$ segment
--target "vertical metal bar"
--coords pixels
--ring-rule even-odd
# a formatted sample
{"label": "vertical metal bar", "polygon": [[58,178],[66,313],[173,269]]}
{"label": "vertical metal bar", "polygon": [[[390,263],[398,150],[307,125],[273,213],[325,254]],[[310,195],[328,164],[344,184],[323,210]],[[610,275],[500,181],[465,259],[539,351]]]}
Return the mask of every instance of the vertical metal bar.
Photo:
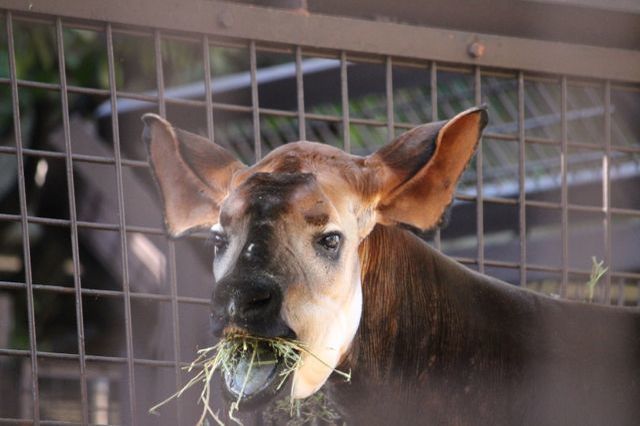
{"label": "vertical metal bar", "polygon": [[349,103],[348,84],[347,63],[346,52],[342,51],[340,57],[340,70],[341,90],[342,112],[343,142],[345,151],[351,153],[350,132],[350,116]]}
{"label": "vertical metal bar", "polygon": [[12,97],[13,127],[16,146],[16,157],[18,169],[18,183],[22,238],[24,262],[25,279],[27,298],[29,339],[31,366],[31,378],[33,410],[33,425],[40,425],[40,416],[38,374],[37,345],[35,323],[33,282],[31,265],[29,229],[27,220],[28,212],[26,194],[25,172],[21,129],[20,120],[19,97],[17,79],[15,53],[15,46],[13,34],[13,28],[12,11],[7,11],[5,16],[7,36],[10,81]]}
{"label": "vertical metal bar", "polygon": [[[179,325],[179,307],[177,289],[177,271],[175,251],[175,241],[168,239],[167,242],[169,259],[168,263],[171,304],[173,341],[174,371],[177,389],[182,387],[182,380],[180,364],[181,359]],[[158,110],[160,115],[166,119],[166,109],[164,77],[162,55],[162,40],[159,30],[154,30],[154,48],[156,79],[156,85],[158,97]],[[208,38],[205,34],[203,38],[203,57],[204,65],[208,134],[210,140],[213,140],[213,126],[211,92],[211,81],[209,47]],[[178,424],[182,424],[182,410],[179,400],[176,403],[177,408],[176,415]]]}
{"label": "vertical metal bar", "polygon": [[58,53],[58,64],[61,89],[61,101],[65,147],[65,160],[69,208],[70,227],[73,267],[73,274],[75,294],[75,302],[77,329],[78,346],[80,366],[81,416],[84,424],[89,423],[88,402],[88,396],[86,374],[85,341],[83,318],[83,305],[81,285],[77,220],[73,171],[73,164],[71,156],[72,150],[70,132],[69,107],[67,87],[65,56],[62,20],[59,16],[56,20],[56,33]]}
{"label": "vertical metal bar", "polygon": [[[169,269],[170,291],[173,332],[173,341],[174,371],[176,383],[176,389],[182,389],[182,384],[181,369],[180,364],[181,360],[180,341],[180,333],[179,310],[177,284],[177,272],[175,246],[174,241],[168,239]],[[177,408],[177,423],[182,425],[182,412],[180,402],[176,400]]]}
{"label": "vertical metal bar", "polygon": [[604,155],[602,158],[602,206],[604,210],[604,266],[609,268],[605,274],[604,279],[604,300],[600,301],[608,305],[611,303],[611,266],[611,230],[612,226],[611,219],[611,81],[607,80],[604,84]]}
{"label": "vertical metal bar", "polygon": [[567,145],[568,141],[567,104],[567,77],[562,75],[561,84],[561,223],[562,229],[561,233],[562,247],[562,278],[560,288],[560,296],[564,298],[567,296],[568,278],[568,261],[569,255],[568,232],[568,185],[567,181],[568,153],[568,149]]}
{"label": "vertical metal bar", "polygon": [[518,142],[519,150],[518,171],[519,175],[518,177],[519,199],[518,205],[519,209],[519,233],[520,255],[520,286],[525,287],[527,283],[527,267],[526,214],[526,190],[525,186],[526,178],[526,159],[525,128],[525,93],[524,74],[521,70],[518,74]]}
{"label": "vertical metal bar", "polygon": [[393,68],[391,56],[387,56],[385,63],[385,72],[386,100],[387,124],[387,141],[390,142],[394,139],[395,135],[394,112],[393,87]]}
{"label": "vertical metal bar", "polygon": [[111,108],[112,114],[112,128],[116,174],[117,196],[118,200],[120,243],[122,267],[122,284],[124,300],[125,328],[125,333],[128,377],[129,383],[130,424],[135,424],[136,415],[134,361],[131,305],[128,260],[128,255],[123,178],[119,134],[119,129],[115,73],[115,65],[112,28],[111,24],[107,22],[106,27],[109,84]]}
{"label": "vertical metal bar", "polygon": [[254,138],[255,161],[257,162],[262,158],[261,145],[260,124],[258,91],[257,78],[257,68],[256,45],[255,40],[250,40],[250,66],[251,88],[253,128]]}
{"label": "vertical metal bar", "polygon": [[[625,295],[626,279],[622,278],[618,281],[618,293],[617,306],[624,306],[626,297]],[[640,307],[640,297],[637,302],[637,306],[638,304]],[[640,288],[640,281],[638,284],[639,290]]]}
{"label": "vertical metal bar", "polygon": [[208,136],[211,141],[215,141],[213,116],[212,95],[211,69],[210,58],[210,48],[208,35],[204,34],[202,42],[204,71],[205,99],[205,103],[207,118],[207,130]]}
{"label": "vertical metal bar", "polygon": [[604,87],[604,120],[605,152],[603,158],[603,199],[605,243],[604,265],[608,268],[604,278],[604,296],[602,302],[606,304],[611,304],[611,274],[612,260],[611,256],[612,246],[612,229],[611,202],[610,195],[611,187],[610,183],[611,139],[611,82],[607,80]]}
{"label": "vertical metal bar", "polygon": [[[476,217],[477,239],[477,253],[478,271],[483,274],[485,269],[484,260],[484,225],[483,202],[483,138],[481,137],[478,142],[476,157]],[[475,67],[474,74],[474,81],[475,101],[476,105],[482,104],[482,89],[481,72],[480,67]]]}
{"label": "vertical metal bar", "polygon": [[300,46],[296,46],[295,55],[296,73],[296,77],[298,117],[299,136],[300,140],[306,140],[306,125],[305,116],[304,93],[304,85],[302,63],[302,50]]}
{"label": "vertical metal bar", "polygon": [[[431,101],[432,121],[438,121],[438,94],[437,63],[432,61],[430,69],[430,77],[431,97]],[[437,229],[434,236],[434,244],[436,249],[439,250],[441,249],[441,233],[440,229]]]}
{"label": "vertical metal bar", "polygon": [[157,91],[158,97],[158,101],[159,115],[166,119],[166,104],[164,101],[164,81],[162,59],[162,42],[159,31],[155,29],[154,34],[154,54],[155,58],[156,78]]}

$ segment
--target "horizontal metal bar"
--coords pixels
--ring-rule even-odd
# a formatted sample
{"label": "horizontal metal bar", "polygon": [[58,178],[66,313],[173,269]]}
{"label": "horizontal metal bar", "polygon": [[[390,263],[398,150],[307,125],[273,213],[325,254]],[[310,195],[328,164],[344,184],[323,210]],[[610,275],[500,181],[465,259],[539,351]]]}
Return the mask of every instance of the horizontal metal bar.
{"label": "horizontal metal bar", "polygon": [[[401,24],[313,14],[309,15],[271,8],[264,8],[226,2],[208,1],[193,2],[187,7],[179,0],[169,0],[160,3],[154,0],[139,0],[133,3],[128,0],[86,0],[81,2],[40,0],[4,0],[4,8],[30,13],[41,13],[81,19],[105,21],[122,24],[185,31],[290,45],[293,39],[298,45],[333,50],[355,51],[369,54],[430,60],[596,78],[639,82],[640,78],[640,51],[617,49],[432,28]],[[485,53],[479,58],[472,58],[467,54],[468,45],[475,40],[484,43]],[[355,37],[354,34],[367,34],[367,37]],[[220,20],[221,13],[226,17]]]}
{"label": "horizontal metal bar", "polygon": [[[494,267],[508,269],[520,269],[522,265],[518,262],[514,262],[495,260],[485,258],[484,263],[485,267]],[[560,266],[553,266],[534,264],[526,264],[526,271],[547,272],[561,274],[564,269]],[[635,280],[640,280],[640,273],[627,272],[621,271],[619,272],[611,272],[611,276],[615,278],[623,278]],[[478,263],[477,259],[464,257],[458,257],[452,256],[451,258],[463,264],[477,265]],[[580,275],[589,276],[592,270],[584,269],[568,268],[567,272],[572,275]]]}
{"label": "horizontal metal bar", "polygon": [[[74,162],[82,162],[98,164],[115,164],[115,158],[111,157],[107,157],[81,154],[71,154],[71,157]],[[21,153],[27,156],[32,156],[55,159],[66,159],[66,154],[59,151],[55,151],[32,149],[22,149]],[[149,163],[146,161],[125,159],[121,159],[121,164],[130,167],[149,168]],[[15,147],[0,146],[0,154],[16,154],[17,151]]]}
{"label": "horizontal metal bar", "polygon": [[[116,364],[127,363],[128,359],[127,357],[106,356],[96,355],[86,355],[85,359],[88,362],[115,363]],[[38,351],[36,355],[39,358],[63,360],[79,360],[79,355],[78,354]],[[138,358],[133,358],[133,363],[137,365],[156,367],[168,367],[172,368],[176,365],[174,361],[168,361]],[[8,349],[0,348],[0,356],[30,357],[30,351],[26,350]],[[190,364],[182,362],[181,366],[187,366]]]}
{"label": "horizontal metal bar", "polygon": [[[27,222],[37,224],[67,227],[71,225],[70,221],[66,219],[51,218],[35,216],[27,216]],[[79,228],[113,231],[119,231],[120,227],[116,224],[112,224],[96,222],[78,221],[77,224]],[[165,230],[160,228],[127,225],[125,229],[127,233],[140,233],[154,235],[166,235]],[[16,222],[22,220],[20,215],[0,213],[0,221],[11,221]],[[207,239],[205,235],[194,234],[189,237],[203,238]]]}
{"label": "horizontal metal bar", "polygon": [[[115,164],[115,158],[81,154],[72,154],[73,161],[101,164]],[[66,155],[63,152],[33,149],[22,149],[23,155],[47,158],[65,159]],[[264,115],[295,118],[298,114],[294,111],[260,108],[260,114]],[[213,103],[214,110],[223,110],[241,112],[251,112],[251,107],[229,104]],[[381,120],[358,118],[350,118],[351,124],[366,125],[378,127],[386,127],[387,123]],[[322,114],[306,113],[305,117],[310,120],[333,122],[341,122],[341,117]],[[587,149],[605,152],[605,147],[597,144],[574,142],[570,142],[566,145],[570,148]],[[511,142],[518,142],[517,136],[491,133],[483,133],[485,138]],[[540,144],[560,146],[560,141],[548,139],[530,137],[524,140],[528,144]],[[640,147],[613,145],[610,148],[611,152],[632,153],[640,153]],[[148,168],[150,164],[146,161],[127,159],[121,159],[122,165],[131,167]],[[16,154],[17,148],[8,146],[0,146],[0,154]],[[395,127],[401,129],[410,129],[422,123],[395,123]],[[192,101],[188,103],[197,103],[204,107],[204,102],[198,101]],[[176,105],[185,102],[182,100],[175,100]]]}
{"label": "horizontal metal bar", "polygon": [[[66,227],[70,226],[70,221],[66,219],[51,218],[35,216],[27,216],[27,221],[30,223],[55,226],[62,226]],[[77,221],[78,228],[83,228],[99,230],[116,231],[120,230],[119,225],[99,222]],[[125,229],[127,233],[140,233],[152,235],[166,235],[165,230],[161,228],[127,225]],[[550,209],[561,209],[561,203],[535,200],[526,200],[526,206],[531,207]],[[579,211],[597,213],[605,213],[604,208],[600,206],[573,204],[568,204],[569,211]],[[513,198],[488,197],[483,196],[483,202],[489,204],[514,205],[518,205],[518,200]],[[623,216],[640,217],[640,210],[632,209],[618,208],[612,207],[610,210],[613,215]],[[5,221],[20,222],[21,216],[17,214],[12,214],[0,213],[0,221]],[[456,194],[455,198],[456,200],[473,202],[477,201],[477,197],[465,194]],[[196,233],[189,236],[189,238],[198,239],[202,240],[207,238],[206,233]]]}
{"label": "horizontal metal bar", "polygon": [[[114,298],[121,298],[124,292],[115,290],[106,290],[86,288],[82,288],[81,293],[84,296],[94,296]],[[32,289],[42,291],[49,291],[54,293],[71,294],[75,292],[75,288],[66,286],[49,284],[34,284]],[[131,299],[147,300],[168,301],[172,301],[172,296],[163,294],[131,292]],[[177,301],[186,304],[193,304],[206,305],[210,304],[210,299],[206,298],[202,298],[181,296],[177,296]],[[26,289],[26,284],[20,282],[0,281],[0,289]]]}
{"label": "horizontal metal bar", "polygon": [[[69,421],[49,420],[39,420],[38,424],[44,426],[100,426],[100,424],[88,423],[81,423]],[[13,425],[13,424],[22,426],[29,425],[34,423],[34,419],[12,418],[6,418],[0,417],[0,424],[5,425]],[[117,426],[117,424],[110,423],[110,426]]]}
{"label": "horizontal metal bar", "polygon": [[[517,204],[517,200],[512,198],[493,197],[489,197],[482,195],[482,201],[487,203],[507,205],[513,205]],[[455,200],[475,202],[479,201],[477,196],[472,195],[456,193],[454,197]]]}
{"label": "horizontal metal bar", "polygon": [[[70,226],[70,221],[66,219],[51,218],[35,216],[27,216],[27,221],[30,223],[55,226],[62,226],[66,227]],[[98,222],[77,221],[78,228],[83,228],[99,230],[116,231],[120,229],[118,225]],[[166,235],[165,230],[160,228],[126,225],[126,233],[140,233],[152,235]],[[535,200],[526,200],[526,206],[554,210],[561,209],[561,203]],[[605,213],[603,206],[572,204],[568,204],[569,211],[579,211],[597,213]],[[518,200],[513,198],[488,197],[484,196],[482,200],[485,204],[518,205]],[[640,210],[611,207],[611,215],[640,217]],[[0,213],[0,221],[5,221],[20,222],[22,216],[15,214],[10,214]],[[477,197],[465,194],[456,194],[455,200],[473,202],[477,202]],[[189,238],[200,239],[206,239],[207,235],[203,233],[189,235]]]}
{"label": "horizontal metal bar", "polygon": [[[88,21],[82,18],[75,20],[64,19],[64,28],[88,30],[100,32],[104,31],[104,24]],[[152,38],[154,30],[126,25],[120,26],[112,25],[114,35],[118,34]],[[236,40],[226,37],[210,38],[210,45],[215,48],[247,48],[247,40]],[[261,44],[257,41],[256,46],[257,51],[268,53],[291,54],[295,53],[295,46],[287,45]],[[52,16],[34,13],[14,15],[15,20],[38,23],[54,24],[56,19]],[[509,69],[491,68],[485,66],[481,71],[482,77],[517,78],[517,72]],[[199,43],[200,35],[163,30],[163,38],[170,40]],[[373,63],[380,64],[384,62],[384,57],[379,55],[369,56],[352,52],[347,55],[346,59],[350,62]],[[339,59],[341,53],[318,49],[311,46],[305,48],[304,56],[311,57]],[[424,68],[432,61],[407,57],[394,59],[395,65],[405,67]],[[474,65],[467,65],[440,63],[439,71],[473,74]],[[560,79],[546,73],[525,73],[525,80],[538,82],[557,83]],[[601,87],[603,82],[590,78],[577,80],[573,79],[568,82],[570,87]],[[622,82],[611,82],[611,88],[615,90],[622,90],[636,93],[640,92],[640,86],[632,85]],[[97,89],[83,88],[89,91],[95,90],[94,94],[104,94],[105,89]],[[75,92],[83,89],[76,86],[69,86],[69,91]],[[58,85],[48,83],[39,83],[44,87],[50,88]],[[0,78],[0,83],[8,82],[7,78]],[[21,84],[19,79],[17,84]]]}
{"label": "horizontal metal bar", "polygon": [[[105,290],[86,288],[82,288],[82,296],[92,296],[114,298],[119,298],[123,297],[123,292],[114,290]],[[171,295],[148,293],[130,292],[131,299],[140,300],[153,300],[161,302],[168,302],[173,300]],[[33,284],[33,289],[40,291],[48,291],[53,293],[68,294],[75,293],[73,287],[67,287],[58,285],[44,284]],[[526,271],[561,273],[563,269],[559,266],[553,266],[537,264],[526,264]],[[176,296],[177,303],[208,306],[211,299],[185,296]],[[505,261],[485,259],[484,262],[486,266],[514,269],[520,268],[520,263]],[[623,271],[611,271],[612,278],[623,278],[636,280],[640,280],[640,273]],[[13,290],[25,290],[26,284],[20,282],[0,281],[0,289]],[[568,273],[576,275],[589,275],[592,270],[569,268]],[[477,259],[465,257],[451,257],[457,261],[466,264],[477,264]]]}
{"label": "horizontal metal bar", "polygon": [[[122,91],[117,91],[117,98],[136,100],[150,103],[150,107],[158,103],[158,97],[154,95]],[[218,102],[211,102],[214,111],[240,112],[250,113],[254,110],[248,105],[241,105]],[[165,97],[164,101],[168,104],[180,106],[207,107],[207,102],[203,100],[184,99]],[[293,110],[285,110],[269,108],[259,108],[259,114],[280,117],[297,118],[297,112]],[[44,83],[27,80],[18,80],[18,85],[24,87],[42,88],[59,91],[61,85],[50,83]],[[387,120],[351,117],[350,122],[354,124],[381,127],[388,127]],[[68,86],[68,91],[81,94],[87,94],[109,96],[109,90],[72,86]],[[307,112],[304,117],[311,120],[340,123],[343,117],[332,115]],[[484,132],[483,137],[490,139],[513,142],[518,142],[518,136],[515,132],[511,134]],[[552,139],[528,136],[524,142],[528,144],[538,144],[560,146],[563,142],[558,139]],[[596,150],[604,151],[605,147],[599,144],[571,141],[567,141],[567,147],[572,148]],[[114,164],[113,157],[107,160],[91,156],[82,156],[74,154],[73,159],[78,160]],[[611,147],[612,152],[635,153],[640,153],[640,147],[613,145]],[[400,129],[410,129],[424,123],[396,122],[393,127]],[[140,167],[147,167],[147,162],[123,159],[123,165],[128,165]],[[0,152],[14,153],[16,148],[0,147]],[[38,150],[25,149],[24,153],[28,155],[38,155]],[[8,78],[0,78],[0,84],[9,82]],[[61,158],[65,158],[64,154],[56,153]]]}
{"label": "horizontal metal bar", "polygon": [[[67,85],[67,90],[72,93],[87,94],[102,96],[109,96],[109,90],[82,86]],[[493,68],[481,68],[481,77],[494,77],[508,79],[517,79],[517,73]],[[49,90],[60,90],[60,84],[17,79],[17,83],[19,87],[39,88]],[[460,66],[444,64],[438,64],[438,71],[469,75],[473,73],[474,66]],[[600,80],[584,80],[573,78],[566,83],[572,88],[601,88],[603,85]],[[524,73],[525,82],[558,83],[559,79],[548,74]],[[233,43],[210,37],[210,46],[216,48],[246,48],[246,42],[237,42]],[[395,66],[418,68],[429,68],[431,61],[411,61],[406,58],[402,60],[394,59]],[[271,45],[263,45],[256,44],[256,49],[261,53],[293,53],[294,47],[290,46],[281,48],[275,48]],[[118,97],[152,102],[157,101],[157,97],[138,93],[118,91]],[[346,60],[351,63],[372,63],[379,64],[383,63],[382,59],[376,57],[372,58],[362,57],[352,53],[346,56]],[[635,93],[640,93],[640,86],[632,83],[612,83],[610,87],[614,90]],[[325,51],[320,52],[307,47],[303,56],[307,57],[333,59],[340,59],[338,54],[329,54]],[[120,33],[137,35],[141,33],[152,38],[152,33],[121,30]],[[0,84],[10,84],[10,78],[0,77]],[[195,43],[195,38],[187,37],[173,37],[179,39],[187,38]],[[95,31],[103,31],[103,28],[96,26]],[[166,98],[173,102],[179,100],[174,98]],[[22,19],[30,21],[33,19]],[[172,38],[165,37],[163,32],[163,38]]]}
{"label": "horizontal metal bar", "polygon": [[[27,216],[27,222],[55,226],[70,226],[70,221],[65,219],[50,218],[33,216]],[[118,231],[121,229],[118,225],[96,222],[78,221],[76,225],[80,228],[84,228],[102,230]],[[165,229],[150,227],[128,225],[124,228],[127,233],[140,233],[154,235],[166,235]],[[0,213],[0,221],[20,221],[21,216],[20,215]],[[206,240],[208,236],[206,232],[196,232],[185,238],[192,239]]]}
{"label": "horizontal metal bar", "polygon": [[[104,164],[115,164],[115,158],[81,154],[72,154],[73,161]],[[67,158],[63,152],[53,151],[23,148],[24,155],[48,158]],[[298,114],[294,111],[260,108],[260,115],[295,118]],[[212,103],[214,110],[222,110],[240,112],[251,112],[251,107],[230,104]],[[350,124],[365,125],[379,127],[387,127],[387,121],[361,118],[350,118]],[[342,117],[322,114],[306,113],[305,116],[308,120],[312,120],[338,123],[342,121]],[[605,151],[605,147],[597,144],[574,142],[567,142],[568,148],[588,149],[596,151]],[[495,139],[508,142],[518,142],[517,135],[511,135],[488,133],[483,133],[485,139]],[[548,139],[529,137],[525,139],[525,144],[539,144],[560,146],[560,141]],[[609,151],[631,154],[635,153],[640,154],[640,147],[612,145]],[[121,159],[122,165],[131,167],[148,168],[150,164],[146,161],[127,159]],[[408,123],[395,123],[396,128],[408,130],[424,123]],[[15,154],[17,151],[15,147],[5,146],[0,146],[0,154]],[[182,103],[182,100],[176,100],[176,104]],[[200,103],[204,106],[204,102],[194,101]]]}

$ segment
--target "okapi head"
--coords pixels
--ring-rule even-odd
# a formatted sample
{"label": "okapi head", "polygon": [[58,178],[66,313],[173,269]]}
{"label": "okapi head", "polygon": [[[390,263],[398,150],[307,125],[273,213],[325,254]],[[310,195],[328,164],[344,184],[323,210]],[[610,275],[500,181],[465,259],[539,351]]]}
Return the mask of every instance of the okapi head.
{"label": "okapi head", "polygon": [[[270,337],[282,336],[295,337],[319,358],[303,354],[303,363],[293,376],[292,397],[304,398],[317,391],[348,352],[360,323],[362,313],[361,262],[359,247],[376,225],[392,226],[400,224],[424,230],[436,227],[453,197],[456,184],[472,156],[487,119],[485,108],[472,108],[447,121],[423,125],[406,132],[372,155],[365,157],[350,155],[334,147],[312,142],[296,142],[279,147],[252,167],[244,165],[225,149],[199,136],[175,128],[157,115],[147,114],[143,118],[146,125],[143,137],[148,144],[151,165],[163,199],[166,227],[171,237],[179,237],[195,230],[210,230],[215,248],[213,267],[215,282],[211,306],[211,317],[215,334],[241,332]],[[266,371],[243,391],[249,400],[272,394],[278,376],[271,371]],[[237,380],[227,380],[227,390],[236,395],[240,392]]]}

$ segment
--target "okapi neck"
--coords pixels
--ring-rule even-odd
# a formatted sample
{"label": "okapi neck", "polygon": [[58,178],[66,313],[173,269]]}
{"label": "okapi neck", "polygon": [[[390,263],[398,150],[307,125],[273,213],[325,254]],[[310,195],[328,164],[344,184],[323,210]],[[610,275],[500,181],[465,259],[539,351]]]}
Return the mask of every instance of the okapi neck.
{"label": "okapi neck", "polygon": [[[359,247],[359,252],[363,293],[363,310],[359,329],[349,351],[342,360],[342,367],[366,374],[370,380],[385,380],[394,370],[423,357],[430,336],[437,333],[437,314],[441,307],[433,305],[439,301],[431,296],[438,291],[433,288],[435,267],[433,256],[434,250],[408,230],[393,226],[377,225]],[[427,333],[415,333],[416,328],[431,331]]]}

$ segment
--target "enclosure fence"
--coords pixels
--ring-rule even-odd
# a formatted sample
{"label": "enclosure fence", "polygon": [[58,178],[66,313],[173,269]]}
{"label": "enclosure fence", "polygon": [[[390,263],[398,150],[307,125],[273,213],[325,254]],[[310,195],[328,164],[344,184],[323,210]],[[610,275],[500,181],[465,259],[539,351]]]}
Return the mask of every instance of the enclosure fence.
{"label": "enclosure fence", "polygon": [[[457,196],[450,227],[435,233],[430,242],[469,267],[519,285],[562,297],[618,305],[637,305],[640,299],[640,195],[633,189],[640,176],[640,54],[635,52],[431,29],[213,2],[92,1],[5,1],[1,10],[0,65],[5,60],[7,75],[0,74],[0,98],[11,126],[0,147],[10,188],[16,195],[15,203],[0,203],[0,226],[3,236],[14,235],[16,245],[1,243],[0,291],[14,303],[10,327],[0,349],[0,378],[16,393],[0,403],[0,424],[193,424],[195,398],[175,403],[158,418],[149,416],[147,409],[185,382],[182,367],[192,359],[197,346],[208,346],[209,254],[200,235],[181,242],[166,239],[144,149],[139,139],[142,113],[152,111],[189,130],[206,135],[253,164],[282,142],[307,139],[337,144],[347,151],[365,155],[409,128],[428,121],[446,119],[465,108],[484,103],[490,106],[490,123]],[[55,48],[54,78],[26,75],[18,60],[28,52],[15,47],[32,45],[34,27],[44,32]],[[55,98],[58,135],[31,135],[29,100],[41,95]],[[78,82],[70,48],[78,38],[85,38],[100,59],[94,72],[105,77],[93,87]],[[43,302],[65,300],[72,327],[60,333],[73,335],[73,342],[60,347],[46,339],[57,317],[47,317]],[[73,106],[88,98],[96,105],[88,122],[101,127],[99,132],[84,131]],[[41,276],[46,260],[40,248],[63,253],[60,275]],[[583,285],[591,274],[592,255],[609,268],[593,291]],[[86,320],[107,303],[111,325]],[[63,203],[62,211],[34,207],[33,197]],[[48,172],[62,171],[56,187],[38,183]],[[238,63],[218,73],[220,50]],[[94,204],[91,188],[107,192],[110,203]],[[308,72],[315,63],[324,66],[322,81]],[[269,92],[266,88],[276,78],[287,88]],[[215,84],[233,85],[232,77],[241,82],[224,94]],[[197,95],[185,95],[187,86],[200,90]],[[116,327],[108,339],[104,331]],[[457,227],[456,217],[467,221]]]}

